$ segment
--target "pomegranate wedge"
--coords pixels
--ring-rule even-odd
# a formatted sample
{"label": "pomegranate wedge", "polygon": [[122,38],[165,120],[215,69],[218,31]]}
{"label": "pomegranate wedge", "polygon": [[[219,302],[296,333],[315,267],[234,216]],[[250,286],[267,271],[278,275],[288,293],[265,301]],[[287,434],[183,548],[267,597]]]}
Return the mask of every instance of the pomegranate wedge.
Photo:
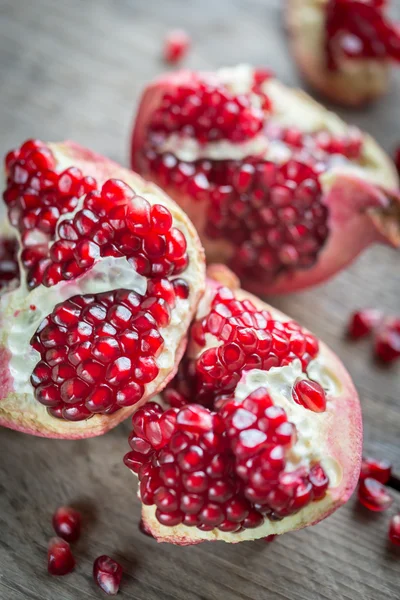
{"label": "pomegranate wedge", "polygon": [[398,193],[393,191],[399,182],[392,162],[369,136],[343,122],[303,93],[285,87],[266,71],[244,65],[211,73],[181,72],[163,76],[150,85],[143,95],[136,121],[132,142],[132,166],[162,186],[186,211],[198,230],[210,262],[225,262],[239,275],[244,287],[257,294],[290,292],[317,284],[331,277],[346,266],[368,245],[379,242],[398,247],[400,243],[400,203]]}
{"label": "pomegranate wedge", "polygon": [[0,424],[32,434],[49,437],[80,438],[102,434],[119,423],[164,386],[174,374],[185,347],[187,330],[205,286],[204,258],[203,251],[194,228],[183,212],[159,189],[139,176],[96,154],[71,142],[53,144],[30,140],[6,155],[5,164],[7,178],[3,196],[10,222],[19,241],[20,287],[3,293],[0,302],[1,333],[0,348],[1,383],[0,388]]}
{"label": "pomegranate wedge", "polygon": [[200,303],[196,321],[192,327],[188,349],[177,375],[162,395],[138,410],[132,417],[133,430],[129,440],[131,450],[125,457],[125,463],[138,477],[144,529],[159,541],[183,545],[193,544],[208,540],[221,540],[233,543],[280,534],[317,523],[347,501],[356,486],[360,470],[362,438],[362,424],[359,400],[349,375],[337,357],[310,333],[284,315],[238,287],[234,277],[222,266],[211,267],[206,294]]}
{"label": "pomegranate wedge", "polygon": [[377,98],[386,92],[389,86],[391,64],[400,61],[400,24],[392,23],[387,13],[388,1],[375,0],[286,0],[286,19],[292,51],[299,68],[306,79],[314,88],[335,102],[351,106],[358,106]]}

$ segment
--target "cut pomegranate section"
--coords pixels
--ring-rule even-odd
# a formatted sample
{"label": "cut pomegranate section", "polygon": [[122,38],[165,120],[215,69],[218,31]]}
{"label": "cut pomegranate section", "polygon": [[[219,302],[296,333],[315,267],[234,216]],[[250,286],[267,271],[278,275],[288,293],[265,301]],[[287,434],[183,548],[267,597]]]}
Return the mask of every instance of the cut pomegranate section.
{"label": "cut pomegranate section", "polygon": [[391,63],[400,61],[400,25],[390,20],[387,9],[389,2],[378,0],[323,0],[319,3],[312,0],[286,0],[286,17],[292,50],[298,65],[304,76],[313,87],[332,100],[346,105],[357,106],[381,96],[389,88],[389,74]]}
{"label": "cut pomegranate section", "polygon": [[[204,255],[194,228],[181,210],[157,188],[133,173],[72,143],[57,144],[29,141],[6,156],[7,188],[4,194],[11,222],[17,233],[22,249],[21,287],[3,295],[1,310],[4,326],[2,332],[2,368],[4,373],[0,407],[0,422],[7,426],[43,436],[76,438],[97,435],[115,426],[174,376],[182,352],[188,327],[204,288]],[[44,208],[59,211],[50,228],[45,222]],[[33,191],[32,210],[38,220],[33,221],[25,197]],[[33,252],[32,261],[25,262],[26,251]]]}
{"label": "cut pomegranate section", "polygon": [[330,277],[349,263],[372,242],[382,242],[398,247],[400,243],[400,197],[397,192],[385,191],[382,186],[394,191],[399,182],[394,165],[370,137],[349,126],[308,97],[282,85],[268,72],[244,65],[211,73],[183,71],[164,76],[150,84],[143,95],[133,132],[131,161],[135,169],[157,182],[182,206],[196,225],[211,262],[224,260],[238,274],[246,288],[259,294],[292,291],[316,284]]}
{"label": "cut pomegranate section", "polygon": [[59,576],[63,576],[73,571],[75,567],[75,560],[73,556],[68,542],[58,537],[54,537],[49,541],[48,548],[48,572],[52,575]]}
{"label": "cut pomegranate section", "polygon": [[[361,451],[361,419],[358,398],[347,372],[335,356],[316,338],[279,312],[242,290],[227,288],[235,280],[225,267],[214,265],[209,271],[211,277],[206,293],[199,306],[198,319],[192,327],[190,343],[179,373],[164,393],[162,405],[172,400],[173,407],[164,409],[156,402],[148,403],[137,411],[132,418],[133,430],[129,439],[131,449],[125,457],[125,464],[138,476],[144,528],[158,540],[184,545],[209,540],[235,542],[272,536],[317,522],[328,515],[349,498],[358,480]],[[325,400],[325,410],[318,412],[294,400],[292,391],[299,381],[309,382],[308,396],[319,409],[315,396],[321,397],[319,386]]]}
{"label": "cut pomegranate section", "polygon": [[58,537],[62,538],[68,542],[74,542],[79,539],[81,530],[81,514],[76,510],[68,506],[64,506],[58,508],[54,514],[52,520],[53,527]]}
{"label": "cut pomegranate section", "polygon": [[191,41],[189,35],[185,31],[181,30],[171,30],[167,35],[164,42],[164,46],[163,53],[165,61],[171,64],[175,64],[181,61],[186,56],[190,46]]}
{"label": "cut pomegranate section", "polygon": [[379,512],[389,509],[393,502],[393,498],[382,483],[370,477],[361,480],[358,489],[358,498],[362,505],[374,512]]}
{"label": "cut pomegranate section", "polygon": [[93,568],[93,577],[98,586],[108,595],[115,595],[118,593],[123,572],[121,565],[107,555],[102,555],[95,560]]}

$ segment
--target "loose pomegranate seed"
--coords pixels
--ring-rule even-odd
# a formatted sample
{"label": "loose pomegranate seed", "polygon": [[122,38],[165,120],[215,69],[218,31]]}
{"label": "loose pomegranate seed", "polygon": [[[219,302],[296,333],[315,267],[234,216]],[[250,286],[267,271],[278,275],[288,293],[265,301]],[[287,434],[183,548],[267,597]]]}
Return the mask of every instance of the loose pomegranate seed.
{"label": "loose pomegranate seed", "polygon": [[98,586],[108,595],[115,595],[118,593],[123,573],[122,568],[115,560],[106,555],[102,555],[94,561],[93,570],[93,577]]}
{"label": "loose pomegranate seed", "polygon": [[400,319],[389,319],[384,322],[382,326],[377,330],[375,340],[375,354],[378,359],[386,363],[390,363],[396,360],[400,357]]}
{"label": "loose pomegranate seed", "polygon": [[382,319],[382,312],[376,309],[365,309],[355,312],[351,317],[348,326],[348,333],[351,338],[356,339],[364,337],[371,333],[374,328],[379,324]]}
{"label": "loose pomegranate seed", "polygon": [[392,505],[393,499],[383,484],[374,479],[368,477],[360,481],[358,492],[358,499],[369,510],[378,512],[386,510]]}
{"label": "loose pomegranate seed", "polygon": [[276,534],[273,534],[269,535],[262,539],[266,542],[270,543],[274,541],[277,536]]}
{"label": "loose pomegranate seed", "polygon": [[0,238],[0,294],[12,281],[18,282],[19,278],[19,268],[17,255],[18,251],[18,244],[16,239]]}
{"label": "loose pomegranate seed", "polygon": [[189,49],[191,41],[189,35],[185,31],[181,30],[173,30],[168,33],[165,39],[163,53],[165,61],[169,63],[174,64],[180,62],[186,55]]}
{"label": "loose pomegranate seed", "polygon": [[391,474],[392,466],[388,461],[384,460],[380,460],[369,457],[363,457],[361,465],[360,479],[372,478],[378,481],[383,484],[386,484],[390,478]]}
{"label": "loose pomegranate seed", "polygon": [[285,471],[287,454],[296,442],[296,428],[288,419],[284,410],[274,405],[266,389],[260,388],[251,394],[241,403],[227,397],[218,412],[213,412],[200,405],[192,404],[164,411],[156,403],[149,403],[137,411],[132,418],[133,431],[129,439],[131,450],[124,458],[125,464],[139,476],[141,502],[156,506],[156,519],[165,526],[175,526],[182,523],[207,531],[217,528],[221,531],[232,532],[260,526],[266,518],[275,520],[297,512],[312,501],[322,498],[325,494],[329,481],[321,465],[316,464],[309,470],[303,468],[290,472]]}
{"label": "loose pomegranate seed", "polygon": [[325,393],[321,385],[316,382],[307,380],[300,380],[295,383],[292,394],[295,402],[314,412],[324,412],[326,409],[326,398]]}
{"label": "loose pomegranate seed", "polygon": [[327,65],[329,69],[334,70],[338,69],[338,57],[343,54],[350,59],[367,59],[384,60],[390,58],[400,61],[400,37],[397,26],[391,23],[384,13],[385,3],[380,0],[373,0],[369,2],[358,0],[329,0],[326,9],[326,45]]}
{"label": "loose pomegranate seed", "polygon": [[394,157],[394,161],[397,169],[400,175],[400,147],[397,149],[396,149]]}
{"label": "loose pomegranate seed", "polygon": [[64,540],[55,536],[49,541],[48,550],[48,571],[51,575],[62,576],[72,572],[75,567],[75,560],[72,554],[69,544]]}
{"label": "loose pomegranate seed", "polygon": [[57,535],[68,542],[75,542],[79,538],[81,529],[81,516],[79,512],[68,506],[64,506],[57,509],[53,516],[52,521],[53,527]]}
{"label": "loose pomegranate seed", "polygon": [[388,532],[390,542],[394,544],[395,545],[400,546],[400,513],[391,518],[389,528],[389,534]]}

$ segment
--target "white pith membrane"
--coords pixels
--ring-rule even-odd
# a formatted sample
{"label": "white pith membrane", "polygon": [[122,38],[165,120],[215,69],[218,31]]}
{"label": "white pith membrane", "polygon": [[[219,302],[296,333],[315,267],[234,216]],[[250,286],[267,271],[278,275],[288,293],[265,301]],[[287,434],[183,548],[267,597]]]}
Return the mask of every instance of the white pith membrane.
{"label": "white pith membrane", "polygon": [[[272,112],[266,115],[268,123],[287,128],[293,127],[304,133],[313,133],[325,131],[334,135],[348,135],[353,129],[334,113],[329,111],[302,91],[289,88],[273,77],[262,84],[261,89],[268,96],[272,103]],[[249,140],[239,143],[223,140],[201,144],[195,139],[175,133],[166,136],[162,143],[153,150],[160,154],[171,151],[179,160],[192,162],[199,159],[226,160],[241,160],[250,156],[257,156],[281,165],[292,157],[293,151],[283,140],[269,141],[262,132]],[[324,193],[328,192],[332,184],[332,175],[352,174],[372,183],[395,188],[398,181],[395,169],[382,150],[368,134],[363,134],[363,150],[359,161],[351,160],[340,154],[327,155],[328,170],[320,177]],[[212,81],[223,83],[233,95],[249,94],[253,105],[260,108],[260,97],[251,92],[255,69],[249,65],[243,64],[233,67],[220,69],[214,74],[203,74]]]}
{"label": "white pith membrane", "polygon": [[[194,544],[204,541],[224,541],[230,543],[259,539],[269,535],[286,533],[316,523],[330,514],[348,500],[357,482],[361,460],[362,426],[358,395],[347,372],[341,363],[323,343],[319,342],[320,350],[317,358],[309,363],[306,373],[302,372],[301,362],[296,358],[290,365],[272,368],[268,371],[255,369],[244,372],[231,397],[242,402],[249,394],[261,387],[266,388],[274,404],[283,407],[289,420],[296,426],[297,439],[295,443],[286,453],[286,473],[303,466],[307,468],[319,462],[330,480],[326,494],[321,500],[313,501],[296,513],[277,521],[266,520],[259,527],[246,529],[235,533],[223,532],[216,528],[211,531],[203,531],[197,527],[179,525],[170,527],[162,525],[155,516],[156,506],[142,505],[142,517],[144,526],[158,541],[182,545]],[[309,379],[317,382],[325,389],[327,404],[325,412],[316,413],[293,401],[292,390],[294,383],[301,379]],[[258,309],[265,308],[271,312],[272,318],[284,322],[290,320],[287,316],[262,302],[243,290],[237,289],[234,294],[238,300],[250,299]],[[214,285],[208,285],[200,304],[196,318],[200,319],[208,314],[215,291]],[[201,348],[192,342],[187,351],[189,358],[198,358],[204,350],[220,344],[220,340],[206,333],[206,346]],[[153,400],[163,405],[163,399],[157,396]],[[224,278],[227,272],[222,266],[221,273]],[[215,265],[216,276],[220,267]]]}
{"label": "white pith membrane", "polygon": [[377,98],[386,92],[389,84],[390,60],[379,60],[370,58],[356,59],[337,55],[338,67],[335,71],[328,70],[326,65],[325,38],[326,34],[325,29],[326,8],[329,0],[286,0],[285,13],[289,36],[294,56],[303,74],[314,87],[337,102],[350,105],[358,105]]}
{"label": "white pith membrane", "polygon": [[[98,259],[93,266],[74,280],[60,282],[52,287],[38,286],[31,291],[26,290],[25,270],[20,261],[21,287],[2,295],[0,302],[0,389],[12,387],[6,396],[0,399],[0,424],[37,435],[56,437],[78,438],[98,435],[113,427],[128,416],[150,396],[164,387],[174,373],[184,348],[186,334],[192,317],[205,286],[204,254],[193,226],[174,202],[158,188],[135,174],[71,142],[61,144],[47,143],[57,162],[56,171],[60,172],[72,166],[80,168],[84,175],[95,176],[99,190],[105,181],[111,178],[119,178],[132,187],[135,193],[143,197],[151,204],[163,204],[170,212],[173,218],[173,225],[183,233],[187,242],[188,266],[178,277],[184,278],[189,286],[189,296],[186,300],[176,296],[176,304],[172,311],[169,326],[157,328],[165,341],[162,350],[155,359],[160,371],[157,377],[145,386],[144,396],[135,406],[123,407],[111,415],[96,414],[84,421],[69,421],[55,418],[48,414],[46,407],[36,400],[30,378],[33,369],[40,359],[40,354],[30,344],[31,337],[45,317],[53,312],[56,305],[76,295],[94,294],[121,289],[132,290],[142,295],[146,294],[148,278],[138,274],[125,257],[106,257]],[[59,221],[73,217],[83,206],[83,196],[73,212],[62,215]],[[19,237],[19,232],[12,228],[15,234]]]}

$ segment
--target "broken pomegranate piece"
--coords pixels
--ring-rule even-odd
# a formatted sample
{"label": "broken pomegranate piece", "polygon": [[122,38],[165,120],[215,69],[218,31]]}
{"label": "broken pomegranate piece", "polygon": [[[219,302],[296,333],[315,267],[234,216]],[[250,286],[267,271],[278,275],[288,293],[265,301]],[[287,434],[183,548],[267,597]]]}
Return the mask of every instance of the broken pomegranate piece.
{"label": "broken pomegranate piece", "polygon": [[62,506],[57,509],[53,516],[52,521],[53,527],[58,537],[63,539],[70,543],[77,541],[79,539],[81,530],[81,516],[78,511],[68,506]]}
{"label": "broken pomegranate piece", "polygon": [[167,35],[164,42],[164,47],[163,51],[164,59],[167,63],[174,64],[180,62],[185,58],[189,49],[191,41],[189,35],[185,31],[181,30],[171,30]]}
{"label": "broken pomegranate piece", "polygon": [[370,477],[361,480],[358,489],[358,498],[361,504],[370,510],[375,512],[379,512],[389,509],[393,502],[393,499],[385,486],[377,480]]}
{"label": "broken pomegranate piece", "polygon": [[75,567],[75,560],[73,556],[68,542],[58,537],[54,537],[49,541],[48,550],[48,570],[49,574],[57,576],[63,576],[73,571]]}
{"label": "broken pomegranate piece", "polygon": [[[130,450],[123,461],[138,476],[144,528],[158,540],[183,545],[209,540],[236,542],[276,535],[317,522],[329,514],[349,498],[358,480],[361,448],[361,417],[357,395],[344,368],[335,356],[313,336],[282,314],[242,290],[229,288],[234,279],[224,267],[215,265],[209,269],[210,277],[206,293],[199,307],[198,318],[192,327],[188,349],[177,376],[169,385],[160,401],[162,405],[152,401],[136,411],[132,418],[133,430],[129,438]],[[299,381],[309,382],[308,397],[313,399],[313,408],[293,399],[293,389]],[[315,411],[321,399],[325,399],[324,411]],[[172,408],[165,407],[171,400]]]}
{"label": "broken pomegranate piece", "polygon": [[107,555],[102,555],[95,560],[93,568],[93,577],[98,586],[108,595],[115,595],[118,593],[123,572],[121,565]]}
{"label": "broken pomegranate piece", "polygon": [[386,92],[389,86],[389,76],[391,64],[400,61],[400,33],[399,24],[392,22],[387,11],[389,3],[378,0],[322,0],[318,2],[311,0],[286,0],[286,19],[292,51],[299,68],[309,83],[317,90],[332,100],[345,105],[357,106],[377,98]]}
{"label": "broken pomegranate piece", "polygon": [[132,138],[131,162],[134,168],[164,188],[182,207],[194,222],[204,244],[209,262],[225,262],[239,275],[245,288],[258,294],[287,292],[311,286],[329,278],[352,261],[365,247],[376,241],[399,247],[400,243],[400,196],[396,191],[398,179],[394,165],[370,137],[345,123],[304,94],[285,87],[268,71],[242,65],[212,73],[183,71],[164,75],[148,86],[142,97]]}
{"label": "broken pomegranate piece", "polygon": [[2,365],[5,375],[1,391],[0,422],[7,426],[43,436],[80,438],[103,433],[125,418],[172,377],[182,352],[188,327],[204,287],[203,252],[193,227],[181,210],[157,188],[133,173],[72,143],[52,144],[31,140],[7,155],[5,162],[8,178],[4,196],[10,220],[22,249],[21,257],[23,269],[20,287],[3,295],[1,311],[4,324],[2,332]]}
{"label": "broken pomegranate piece", "polygon": [[388,461],[384,460],[380,460],[370,457],[363,457],[361,465],[360,479],[371,478],[376,480],[385,485],[389,480],[391,476],[392,465]]}

